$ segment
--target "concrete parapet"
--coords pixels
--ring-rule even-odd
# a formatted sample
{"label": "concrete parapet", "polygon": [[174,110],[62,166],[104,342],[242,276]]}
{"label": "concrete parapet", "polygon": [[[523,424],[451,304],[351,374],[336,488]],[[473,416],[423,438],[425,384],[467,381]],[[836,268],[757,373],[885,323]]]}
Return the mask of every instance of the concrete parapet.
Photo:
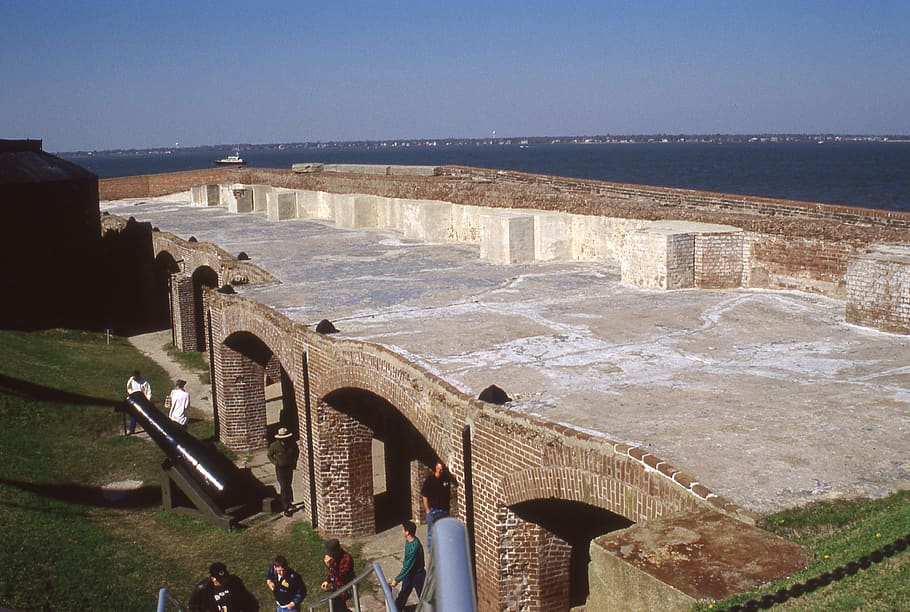
{"label": "concrete parapet", "polygon": [[381,227],[401,229],[402,207],[401,200],[396,198],[382,197],[377,197],[376,203],[377,225]]}
{"label": "concrete parapet", "polygon": [[253,212],[267,212],[268,193],[274,188],[269,185],[250,185],[253,192]]}
{"label": "concrete parapet", "polygon": [[333,211],[334,221],[338,227],[351,229],[377,226],[377,196],[354,194],[344,194],[335,198]]}
{"label": "concrete parapet", "polygon": [[534,216],[508,211],[492,211],[481,215],[481,234],[480,255],[482,259],[501,264],[527,263],[533,261],[535,255]]}
{"label": "concrete parapet", "polygon": [[608,221],[606,217],[573,214],[570,216],[571,222],[571,255],[573,259],[583,261],[594,261],[614,258],[614,248],[609,243],[607,227]]}
{"label": "concrete parapet", "polygon": [[275,188],[268,194],[267,203],[267,216],[270,221],[277,221],[296,218],[297,214],[297,193],[295,190],[279,188]]}
{"label": "concrete parapet", "polygon": [[481,240],[481,232],[480,215],[489,212],[491,209],[484,207],[460,204],[452,204],[452,222],[448,239],[452,241],[461,242],[474,243],[479,244]]}
{"label": "concrete parapet", "polygon": [[319,218],[319,209],[321,196],[321,192],[310,190],[297,190],[297,217],[303,219],[314,219]]}
{"label": "concrete parapet", "polygon": [[428,200],[401,200],[402,206],[401,224],[400,228],[406,238],[429,242],[443,242],[447,240],[450,233],[452,214],[452,205],[447,202]]}
{"label": "concrete parapet", "polygon": [[590,545],[589,583],[590,589],[587,605],[588,610],[624,610],[632,612],[658,610],[690,610],[696,603],[716,601],[756,588],[771,581],[786,578],[805,566],[807,556],[802,548],[779,537],[711,510],[700,510],[642,523],[596,538]]}
{"label": "concrete parapet", "polygon": [[221,186],[217,184],[207,184],[202,186],[203,192],[201,195],[202,199],[199,204],[201,206],[218,206],[222,205],[221,194]]}
{"label": "concrete parapet", "polygon": [[239,185],[235,185],[231,192],[233,197],[228,200],[228,211],[234,213],[248,213],[253,211],[253,192],[252,188]]}
{"label": "concrete parapet", "polygon": [[244,186],[237,184],[222,184],[219,186],[220,192],[220,205],[227,207],[229,210],[236,211],[236,198],[234,192],[235,189],[240,189]]}
{"label": "concrete parapet", "polygon": [[191,204],[194,206],[208,206],[207,197],[207,190],[205,184],[191,187]]}
{"label": "concrete parapet", "polygon": [[910,247],[891,245],[872,245],[868,252],[857,255],[848,260],[845,277],[846,291],[846,303],[845,314],[847,322],[895,333],[910,334]]}
{"label": "concrete parapet", "polygon": [[536,260],[543,261],[559,260],[563,261],[572,259],[573,244],[572,237],[572,219],[568,214],[557,212],[536,212],[534,216],[534,256]]}

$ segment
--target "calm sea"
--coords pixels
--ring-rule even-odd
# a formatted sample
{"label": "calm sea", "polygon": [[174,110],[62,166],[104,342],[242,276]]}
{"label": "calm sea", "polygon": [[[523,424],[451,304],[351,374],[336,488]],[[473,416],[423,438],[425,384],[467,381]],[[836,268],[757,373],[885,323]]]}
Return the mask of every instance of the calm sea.
{"label": "calm sea", "polygon": [[[597,144],[483,145],[288,149],[261,151],[239,151],[250,167],[286,168],[301,162],[430,165],[452,164],[497,169],[505,169],[558,176],[753,195],[885,209],[910,211],[910,142],[828,142],[766,143],[723,143]],[[169,154],[63,156],[104,178],[208,168],[232,149],[204,152],[175,150]]]}

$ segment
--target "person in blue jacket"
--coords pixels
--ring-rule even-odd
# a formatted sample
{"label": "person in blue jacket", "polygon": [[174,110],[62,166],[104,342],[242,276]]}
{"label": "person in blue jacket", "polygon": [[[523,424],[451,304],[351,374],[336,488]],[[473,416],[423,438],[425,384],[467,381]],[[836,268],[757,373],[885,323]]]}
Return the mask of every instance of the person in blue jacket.
{"label": "person in blue jacket", "polygon": [[267,586],[272,592],[276,602],[276,612],[300,611],[303,599],[306,597],[307,591],[300,575],[294,570],[290,568],[287,559],[279,554],[269,568],[267,575]]}

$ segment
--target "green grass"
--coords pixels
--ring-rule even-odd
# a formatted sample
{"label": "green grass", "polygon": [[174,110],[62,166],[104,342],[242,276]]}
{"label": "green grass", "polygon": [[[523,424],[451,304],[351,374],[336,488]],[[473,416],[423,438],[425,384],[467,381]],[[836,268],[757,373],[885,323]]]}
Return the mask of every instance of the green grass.
{"label": "green grass", "polygon": [[[244,580],[266,610],[271,600],[264,582],[265,571],[276,554],[284,554],[303,576],[312,600],[319,597],[318,585],[324,577],[322,540],[305,524],[280,521],[228,533],[204,521],[163,511],[160,504],[159,466],[164,456],[156,445],[140,438],[121,436],[122,416],[112,406],[124,398],[126,380],[133,369],[140,369],[153,385],[158,401],[169,386],[166,374],[120,337],[106,343],[103,335],[77,332],[0,332],[0,578],[0,607],[24,610],[106,610],[153,609],[159,588],[166,586],[185,603],[195,583],[206,575],[208,564],[219,559]],[[139,491],[117,503],[103,499],[98,488],[107,483],[129,479],[143,481]],[[210,424],[194,423],[197,435]]]}
{"label": "green grass", "polygon": [[[809,554],[808,568],[788,580],[776,582],[758,591],[741,595],[714,605],[712,609],[724,609],[815,577],[867,555],[910,533],[910,491],[902,491],[880,500],[843,500],[817,503],[771,515],[760,522],[759,526],[805,547]],[[782,610],[811,610],[840,611],[867,610],[910,610],[910,548],[883,561],[817,590],[773,607]],[[698,606],[698,610],[707,610],[709,606]]]}
{"label": "green grass", "polygon": [[210,368],[207,353],[190,351],[184,352],[177,349],[171,341],[162,346],[169,357],[188,370],[195,372],[198,376],[201,383],[206,385],[211,384]]}

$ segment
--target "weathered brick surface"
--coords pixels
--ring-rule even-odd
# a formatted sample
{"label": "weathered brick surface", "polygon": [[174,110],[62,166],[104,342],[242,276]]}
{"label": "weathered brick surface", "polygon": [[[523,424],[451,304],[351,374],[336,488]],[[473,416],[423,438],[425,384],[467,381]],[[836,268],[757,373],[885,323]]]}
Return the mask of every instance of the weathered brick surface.
{"label": "weathered brick surface", "polygon": [[[214,338],[215,381],[222,441],[241,451],[264,445],[265,416],[264,397],[265,367],[231,348],[242,334],[250,334],[262,341],[291,376],[297,398],[302,450],[299,471],[304,480],[302,502],[308,515],[315,507],[321,529],[341,535],[365,534],[374,528],[375,516],[370,449],[373,433],[361,423],[331,406],[331,394],[344,389],[360,389],[381,396],[411,422],[433,451],[447,463],[460,484],[466,480],[461,430],[468,424],[472,429],[472,463],[478,590],[484,609],[502,609],[521,601],[520,609],[541,610],[564,608],[567,595],[550,571],[568,562],[566,546],[537,526],[516,523],[508,507],[530,500],[551,498],[578,501],[609,510],[638,522],[708,503],[702,497],[668,476],[676,471],[643,451],[473,400],[419,367],[384,348],[357,341],[324,336],[254,301],[213,291],[210,306]],[[422,518],[415,493],[428,469],[417,463],[411,470],[411,505],[418,519]],[[464,518],[464,488],[457,486],[453,501],[453,515]],[[528,560],[509,566],[509,576],[503,575],[503,558],[517,559],[524,554]],[[309,447],[312,447],[315,499],[310,497]],[[512,575],[517,567],[530,574],[519,580]],[[520,585],[528,585],[528,592],[519,596]],[[519,551],[516,537],[526,542]]]}
{"label": "weathered brick surface", "polygon": [[869,253],[860,254],[850,260],[845,277],[847,298],[846,305],[846,321],[856,324],[871,327],[886,331],[906,334],[910,333],[910,248],[884,247],[873,248]]}

